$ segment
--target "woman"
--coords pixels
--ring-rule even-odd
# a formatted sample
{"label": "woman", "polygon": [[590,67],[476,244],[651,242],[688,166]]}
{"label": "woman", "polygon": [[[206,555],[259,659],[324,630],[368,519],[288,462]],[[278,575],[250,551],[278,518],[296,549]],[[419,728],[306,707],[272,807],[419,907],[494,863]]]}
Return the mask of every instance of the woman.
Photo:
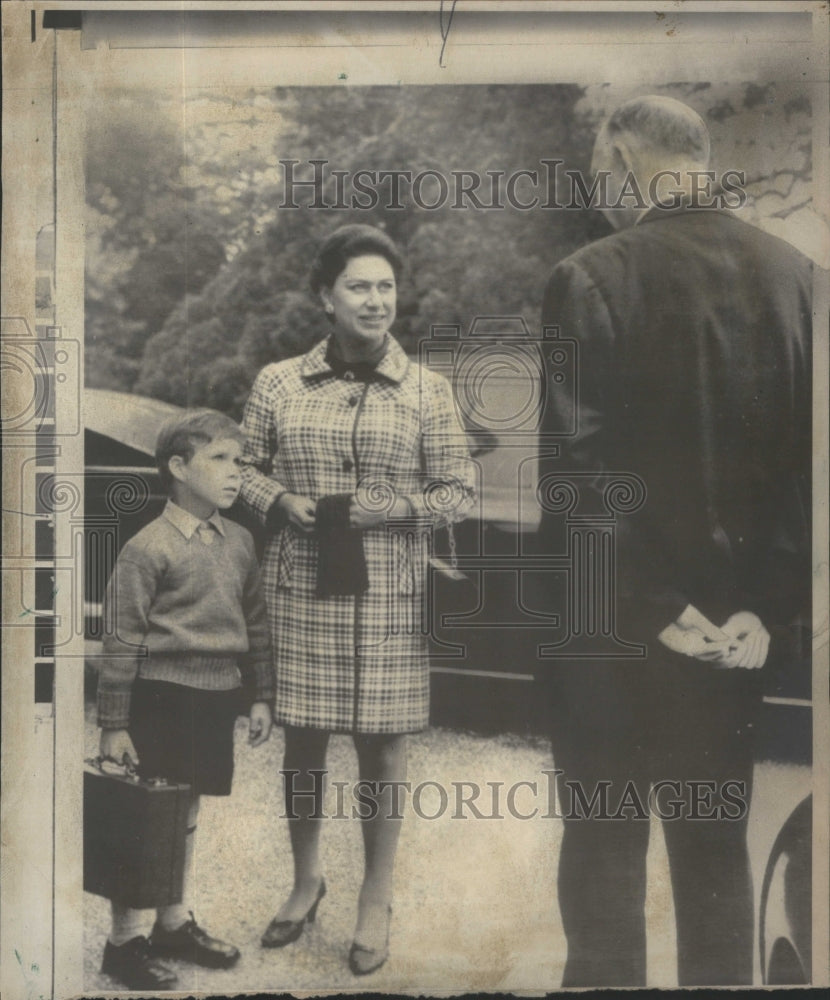
{"label": "woman", "polygon": [[[396,246],[382,231],[362,224],[338,228],[324,243],[312,268],[311,285],[333,326],[332,335],[301,357],[268,366],[257,377],[243,419],[248,436],[242,497],[271,531],[264,554],[263,575],[273,632],[278,682],[275,719],[285,730],[286,808],[294,860],[294,887],[262,937],[263,947],[280,947],[298,939],[326,891],[319,858],[321,819],[310,796],[297,793],[318,788],[330,732],[353,733],[361,781],[386,783],[406,780],[406,733],[421,731],[428,723],[429,671],[423,613],[429,530],[434,523],[461,518],[473,501],[472,474],[463,433],[456,419],[450,387],[444,378],[411,362],[389,332],[396,313],[396,287],[402,264]],[[401,819],[395,786],[380,787],[375,810],[359,805],[364,843],[365,868],[349,965],[357,975],[379,968],[387,959],[393,870]]]}

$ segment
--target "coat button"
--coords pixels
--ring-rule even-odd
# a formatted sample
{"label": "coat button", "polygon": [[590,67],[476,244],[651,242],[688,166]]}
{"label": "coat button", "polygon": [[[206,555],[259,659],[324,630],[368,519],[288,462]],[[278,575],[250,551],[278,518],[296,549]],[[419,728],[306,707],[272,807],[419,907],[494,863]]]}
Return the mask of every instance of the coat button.
{"label": "coat button", "polygon": [[343,376],[345,380],[349,381],[353,381],[355,377],[354,373],[350,370],[345,371]]}
{"label": "coat button", "polygon": [[342,467],[343,471],[347,472],[351,471],[353,467],[353,463],[351,459],[347,458],[343,460]]}
{"label": "coat button", "polygon": [[356,406],[359,401],[359,396],[353,396],[348,399],[348,405],[352,407]]}

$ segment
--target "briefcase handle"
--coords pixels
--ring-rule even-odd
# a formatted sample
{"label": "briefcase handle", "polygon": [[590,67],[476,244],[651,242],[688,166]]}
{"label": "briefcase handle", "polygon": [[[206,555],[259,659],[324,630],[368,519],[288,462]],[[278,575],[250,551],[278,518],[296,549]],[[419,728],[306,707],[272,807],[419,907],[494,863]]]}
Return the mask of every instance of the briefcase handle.
{"label": "briefcase handle", "polygon": [[136,782],[140,780],[135,768],[131,761],[127,758],[120,763],[112,757],[103,757],[99,755],[93,758],[87,758],[84,762],[95,768],[102,774],[120,777],[124,777]]}
{"label": "briefcase handle", "polygon": [[[84,762],[95,768],[101,773],[106,775],[126,778],[137,783],[141,781],[134,765],[128,758],[120,762],[111,757],[103,757],[99,755],[93,758],[87,758]],[[166,786],[168,782],[165,778],[159,777],[145,779],[145,783],[154,786]]]}

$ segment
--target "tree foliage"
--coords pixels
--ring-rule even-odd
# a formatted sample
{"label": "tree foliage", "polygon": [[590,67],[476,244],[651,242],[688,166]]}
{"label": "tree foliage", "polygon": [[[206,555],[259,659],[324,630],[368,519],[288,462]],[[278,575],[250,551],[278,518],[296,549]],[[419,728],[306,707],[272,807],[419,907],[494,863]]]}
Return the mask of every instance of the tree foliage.
{"label": "tree foliage", "polygon": [[[182,405],[211,405],[239,417],[253,377],[263,364],[301,353],[329,329],[307,286],[309,267],[319,242],[337,226],[358,220],[383,227],[402,249],[408,268],[399,292],[396,335],[411,352],[436,324],[457,324],[466,329],[478,315],[521,315],[535,331],[545,282],[552,267],[573,249],[609,231],[597,212],[542,209],[452,207],[453,197],[435,211],[419,206],[403,183],[399,208],[388,208],[390,186],[379,186],[382,204],[373,209],[312,208],[308,190],[294,196],[299,208],[279,207],[286,199],[282,160],[297,160],[296,177],[310,177],[309,160],[326,160],[325,203],[337,204],[334,170],[345,172],[342,191],[348,204],[357,170],[431,172],[452,179],[453,171],[502,172],[500,184],[520,170],[537,171],[537,184],[524,180],[520,197],[546,196],[544,159],[562,160],[561,169],[588,173],[595,128],[610,107],[634,93],[611,87],[477,85],[436,87],[331,87],[197,93],[185,103],[153,91],[123,95],[90,121],[88,130],[87,349],[89,383],[134,391]],[[810,106],[797,88],[679,84],[659,89],[690,102],[710,121],[719,166],[747,169],[754,216],[787,216],[802,209],[810,174]],[[422,188],[424,203],[435,202],[435,180]],[[478,197],[489,203],[487,182]]]}

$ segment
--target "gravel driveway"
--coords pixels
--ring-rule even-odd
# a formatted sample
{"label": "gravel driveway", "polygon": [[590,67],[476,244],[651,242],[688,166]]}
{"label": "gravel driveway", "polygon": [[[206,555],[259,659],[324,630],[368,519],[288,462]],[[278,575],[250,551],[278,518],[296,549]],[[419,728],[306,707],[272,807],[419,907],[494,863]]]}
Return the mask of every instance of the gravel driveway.
{"label": "gravel driveway", "polygon": [[[263,950],[258,938],[290,888],[292,867],[286,820],[282,820],[281,763],[283,740],[278,728],[266,745],[254,751],[247,745],[244,721],[238,721],[234,793],[228,799],[203,799],[195,857],[196,884],[193,902],[198,920],[212,933],[232,941],[242,950],[242,959],[232,971],[209,971],[174,962],[182,991],[227,996],[238,992],[357,991],[405,992],[554,990],[560,984],[565,946],[556,902],[555,877],[561,823],[543,817],[548,808],[547,779],[541,771],[553,767],[547,742],[505,735],[489,737],[432,729],[410,738],[409,777],[412,787],[435,781],[447,791],[446,805],[434,784],[422,786],[417,816],[410,802],[399,846],[389,962],[371,977],[356,979],[347,968],[362,867],[362,845],[358,820],[338,819],[334,791],[329,788],[322,848],[328,891],[313,928],[286,949]],[[750,835],[757,887],[772,838],[791,808],[806,791],[810,775],[805,768],[760,765]],[[649,940],[649,986],[676,986],[673,910],[662,836],[652,836],[649,857],[648,916]],[[85,987],[88,995],[119,990],[116,983],[98,971],[108,927],[109,902],[85,893]],[[476,782],[487,790],[478,803],[484,816],[491,814],[489,782],[501,782],[501,819],[475,819],[470,807],[461,806],[465,819],[456,818],[456,782]],[[332,780],[356,781],[357,765],[350,738],[336,735],[330,745],[328,764]],[[521,820],[504,808],[509,786],[522,781],[537,781],[538,795],[526,787],[517,788],[514,813],[540,808],[536,818]],[[87,720],[88,748],[94,752],[96,734],[91,713]]]}

